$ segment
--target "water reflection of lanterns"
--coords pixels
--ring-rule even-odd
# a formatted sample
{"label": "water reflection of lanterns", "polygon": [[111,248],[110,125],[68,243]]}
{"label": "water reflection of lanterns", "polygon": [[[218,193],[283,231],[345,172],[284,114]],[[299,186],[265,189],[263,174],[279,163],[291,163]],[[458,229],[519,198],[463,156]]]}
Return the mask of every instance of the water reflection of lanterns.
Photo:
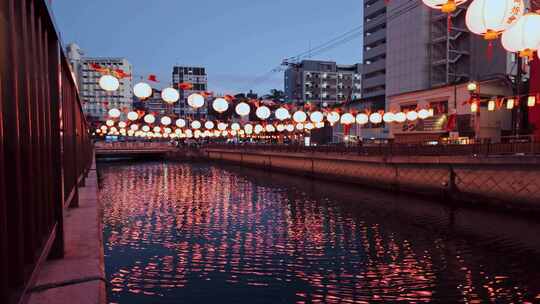
{"label": "water reflection of lanterns", "polygon": [[478,103],[475,101],[471,103],[470,109],[472,113],[476,113],[478,110]]}
{"label": "water reflection of lanterns", "polygon": [[508,110],[512,110],[514,108],[515,100],[514,98],[509,98],[506,103],[506,107]]}

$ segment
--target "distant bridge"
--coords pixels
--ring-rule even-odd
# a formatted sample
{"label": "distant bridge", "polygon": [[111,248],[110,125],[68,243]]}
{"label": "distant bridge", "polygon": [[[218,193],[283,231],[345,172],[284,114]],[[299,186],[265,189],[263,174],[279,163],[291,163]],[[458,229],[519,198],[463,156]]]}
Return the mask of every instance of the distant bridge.
{"label": "distant bridge", "polygon": [[120,157],[162,157],[178,150],[176,147],[168,143],[162,142],[116,142],[112,143],[100,142],[95,143],[95,152],[97,158]]}

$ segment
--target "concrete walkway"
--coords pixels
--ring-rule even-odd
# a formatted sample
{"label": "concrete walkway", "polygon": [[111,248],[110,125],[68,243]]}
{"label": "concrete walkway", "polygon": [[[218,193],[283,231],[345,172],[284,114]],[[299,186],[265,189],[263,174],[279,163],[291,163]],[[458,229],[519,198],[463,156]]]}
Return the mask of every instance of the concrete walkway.
{"label": "concrete walkway", "polygon": [[94,163],[87,178],[85,187],[79,188],[79,208],[68,208],[64,213],[65,241],[65,255],[63,259],[46,261],[38,276],[37,282],[28,302],[34,304],[62,303],[99,304],[106,303],[106,291],[104,279],[104,271],[101,222],[97,197],[97,177]]}

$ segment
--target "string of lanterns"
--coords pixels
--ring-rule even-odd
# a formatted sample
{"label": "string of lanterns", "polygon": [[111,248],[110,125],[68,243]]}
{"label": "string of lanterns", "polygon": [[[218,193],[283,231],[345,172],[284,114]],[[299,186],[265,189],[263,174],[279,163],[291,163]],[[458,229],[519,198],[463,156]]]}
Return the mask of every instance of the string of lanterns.
{"label": "string of lanterns", "polygon": [[[520,56],[532,60],[535,52],[540,57],[538,51],[540,48],[540,15],[536,12],[526,12],[525,4],[523,0],[473,0],[467,9],[466,16],[466,26],[472,33],[483,36],[485,40],[489,41],[489,49],[493,46],[492,42],[500,37],[504,49],[512,53],[516,53]],[[451,14],[457,10],[457,7],[467,2],[467,0],[422,0],[425,5],[429,7],[440,11],[447,14],[449,22],[448,30],[450,31],[450,22]]]}

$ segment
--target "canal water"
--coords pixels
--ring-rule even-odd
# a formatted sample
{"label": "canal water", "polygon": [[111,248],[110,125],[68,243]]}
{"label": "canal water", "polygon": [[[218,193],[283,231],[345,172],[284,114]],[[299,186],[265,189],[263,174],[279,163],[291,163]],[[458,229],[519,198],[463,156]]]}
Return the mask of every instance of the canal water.
{"label": "canal water", "polygon": [[534,220],[473,209],[465,209],[413,198],[349,186],[236,167],[224,167],[201,163],[151,162],[128,163],[99,163],[100,200],[103,210],[105,263],[108,282],[108,303],[385,303],[389,302],[418,303],[540,303],[540,224]]}

